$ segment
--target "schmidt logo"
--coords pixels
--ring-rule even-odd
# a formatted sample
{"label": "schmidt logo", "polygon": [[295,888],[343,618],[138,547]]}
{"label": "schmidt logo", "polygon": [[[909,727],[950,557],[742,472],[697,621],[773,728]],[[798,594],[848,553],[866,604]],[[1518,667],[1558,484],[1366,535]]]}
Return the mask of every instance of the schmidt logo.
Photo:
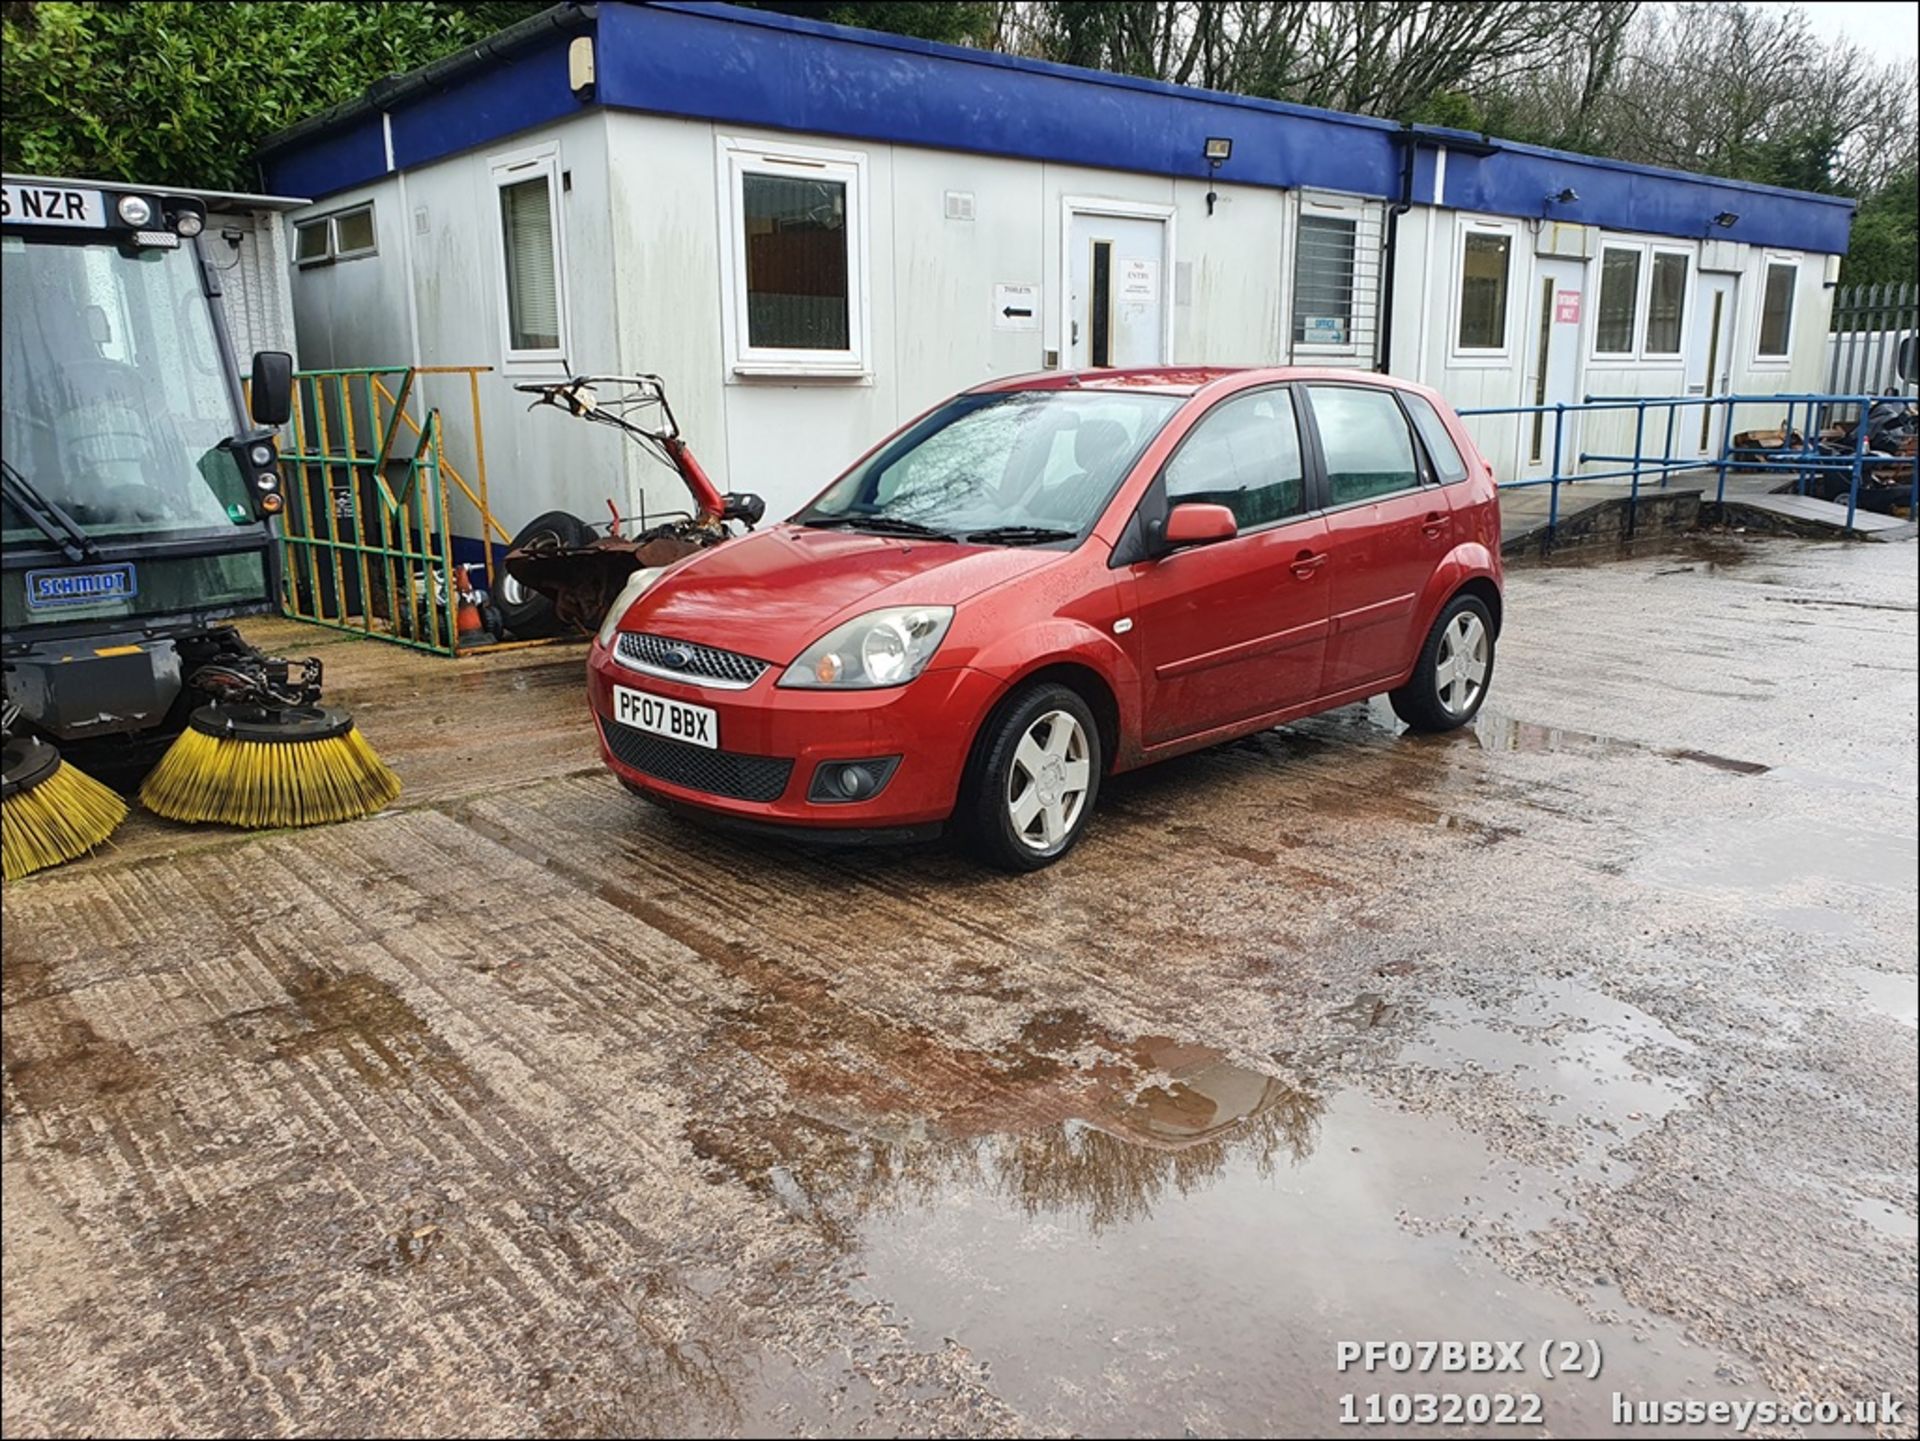
{"label": "schmidt logo", "polygon": [[93,569],[30,570],[26,574],[26,598],[29,609],[40,610],[92,604],[130,598],[138,593],[134,566],[127,564]]}

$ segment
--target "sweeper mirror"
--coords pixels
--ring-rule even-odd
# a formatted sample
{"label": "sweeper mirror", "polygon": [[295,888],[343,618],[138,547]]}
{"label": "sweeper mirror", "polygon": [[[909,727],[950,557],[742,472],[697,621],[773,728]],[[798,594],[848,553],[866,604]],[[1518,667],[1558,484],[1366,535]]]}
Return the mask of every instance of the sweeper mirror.
{"label": "sweeper mirror", "polygon": [[253,355],[251,372],[250,413],[259,425],[277,429],[287,424],[291,416],[293,379],[293,359],[289,353],[282,351],[258,351]]}

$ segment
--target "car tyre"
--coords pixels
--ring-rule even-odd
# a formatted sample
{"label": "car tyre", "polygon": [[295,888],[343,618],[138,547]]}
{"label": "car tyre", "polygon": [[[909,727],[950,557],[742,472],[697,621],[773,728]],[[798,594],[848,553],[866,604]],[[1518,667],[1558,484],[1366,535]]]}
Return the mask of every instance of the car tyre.
{"label": "car tyre", "polygon": [[[559,636],[567,630],[555,614],[552,601],[545,595],[522,586],[500,567],[496,571],[492,600],[497,607],[506,632],[517,640]],[[543,514],[527,524],[513,539],[510,549],[517,549],[537,540],[551,539],[568,548],[588,544],[593,538],[593,532],[584,521],[570,513],[557,511]]]}
{"label": "car tyre", "polygon": [[1484,699],[1493,674],[1495,646],[1494,626],[1487,605],[1474,594],[1458,594],[1449,602],[1431,628],[1408,683],[1389,693],[1389,701],[1396,715],[1415,732],[1442,732],[1458,728],[1473,719]]}
{"label": "car tyre", "polygon": [[1076,691],[1059,683],[1043,682],[1019,690],[995,710],[978,737],[956,812],[957,829],[971,852],[988,865],[1011,872],[1029,872],[1048,866],[1063,857],[1084,834],[1096,801],[1105,762],[1099,730],[1090,707]]}

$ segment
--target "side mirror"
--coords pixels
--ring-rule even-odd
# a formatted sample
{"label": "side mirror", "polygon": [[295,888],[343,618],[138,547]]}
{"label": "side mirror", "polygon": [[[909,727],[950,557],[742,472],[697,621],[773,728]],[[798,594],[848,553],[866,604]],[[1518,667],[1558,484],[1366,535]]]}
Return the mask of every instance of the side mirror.
{"label": "side mirror", "polygon": [[253,419],[260,425],[276,429],[286,424],[291,417],[293,382],[293,359],[289,353],[280,351],[259,351],[253,355],[251,370],[250,408]]}
{"label": "side mirror", "polygon": [[1231,510],[1224,505],[1190,502],[1174,505],[1167,516],[1162,533],[1165,546],[1172,547],[1210,543],[1232,538],[1237,535],[1237,523]]}

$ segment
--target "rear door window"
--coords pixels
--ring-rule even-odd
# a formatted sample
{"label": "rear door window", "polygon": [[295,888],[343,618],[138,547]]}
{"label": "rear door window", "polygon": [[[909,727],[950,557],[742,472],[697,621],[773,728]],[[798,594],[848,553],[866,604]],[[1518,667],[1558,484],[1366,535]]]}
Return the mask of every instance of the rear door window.
{"label": "rear door window", "polygon": [[1444,422],[1430,402],[1418,394],[1402,391],[1401,397],[1432,460],[1436,476],[1441,483],[1448,483],[1466,478],[1468,469]]}
{"label": "rear door window", "polygon": [[1163,473],[1168,503],[1208,503],[1228,506],[1242,532],[1299,514],[1304,510],[1304,468],[1297,422],[1288,390],[1261,390],[1232,398],[1213,408],[1195,425]]}
{"label": "rear door window", "polygon": [[1392,391],[1381,388],[1354,386],[1308,386],[1308,392],[1325,460],[1330,506],[1341,506],[1416,488],[1421,480],[1411,433]]}

